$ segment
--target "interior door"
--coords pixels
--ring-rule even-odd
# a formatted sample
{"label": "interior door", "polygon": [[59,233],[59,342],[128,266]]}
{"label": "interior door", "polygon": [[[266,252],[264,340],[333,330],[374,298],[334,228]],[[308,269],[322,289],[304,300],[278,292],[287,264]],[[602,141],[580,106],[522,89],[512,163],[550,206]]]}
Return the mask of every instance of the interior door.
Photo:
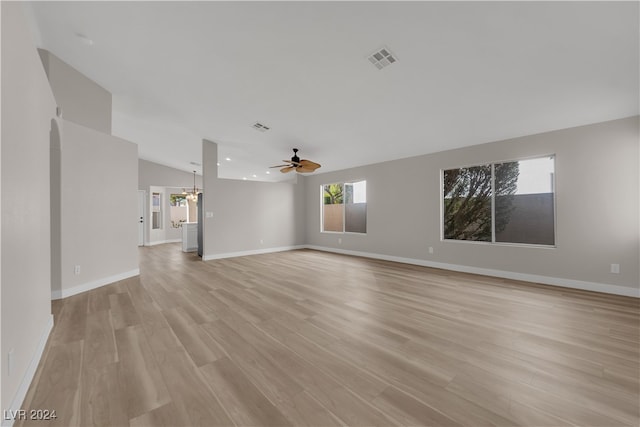
{"label": "interior door", "polygon": [[146,196],[146,192],[143,190],[139,190],[138,193],[138,246],[144,246],[145,218],[144,211],[145,213]]}

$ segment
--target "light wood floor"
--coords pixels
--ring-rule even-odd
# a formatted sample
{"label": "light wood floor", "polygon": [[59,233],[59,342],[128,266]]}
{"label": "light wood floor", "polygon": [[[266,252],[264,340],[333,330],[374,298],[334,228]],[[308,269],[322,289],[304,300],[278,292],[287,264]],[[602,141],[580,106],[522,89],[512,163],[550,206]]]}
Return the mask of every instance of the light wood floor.
{"label": "light wood floor", "polygon": [[214,261],[203,263],[194,254],[183,254],[178,244],[141,248],[141,275],[54,303],[55,326],[23,409],[56,409],[58,417],[54,422],[16,422],[17,426],[29,425],[94,426],[232,426],[392,426],[396,425],[499,426],[639,426],[639,343],[640,311],[637,299],[520,283],[512,281],[305,250]]}

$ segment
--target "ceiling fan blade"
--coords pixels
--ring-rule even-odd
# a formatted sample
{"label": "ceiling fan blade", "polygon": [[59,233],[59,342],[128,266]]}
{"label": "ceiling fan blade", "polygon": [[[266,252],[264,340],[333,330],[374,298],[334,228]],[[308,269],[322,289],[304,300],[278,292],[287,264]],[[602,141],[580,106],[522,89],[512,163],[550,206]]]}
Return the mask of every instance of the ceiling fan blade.
{"label": "ceiling fan blade", "polygon": [[297,173],[309,173],[314,172],[315,169],[309,168],[306,166],[302,166],[302,165],[295,168]]}
{"label": "ceiling fan blade", "polygon": [[269,167],[272,168],[287,167],[291,165],[289,164],[284,164],[282,165],[273,166]]}
{"label": "ceiling fan blade", "polygon": [[312,171],[321,167],[321,165],[317,163],[304,159],[306,160],[301,160],[300,165],[304,167],[312,170]]}
{"label": "ceiling fan blade", "polygon": [[280,171],[283,173],[287,173],[295,169],[295,167],[293,166],[289,166],[282,168]]}

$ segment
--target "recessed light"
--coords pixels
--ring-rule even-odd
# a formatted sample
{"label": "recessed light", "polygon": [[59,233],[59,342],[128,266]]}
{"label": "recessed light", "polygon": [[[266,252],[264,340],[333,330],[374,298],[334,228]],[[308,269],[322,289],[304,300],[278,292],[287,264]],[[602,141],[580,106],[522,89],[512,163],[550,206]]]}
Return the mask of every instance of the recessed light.
{"label": "recessed light", "polygon": [[231,158],[227,157],[224,159],[227,161],[231,161]]}
{"label": "recessed light", "polygon": [[243,180],[247,180],[247,178],[245,177],[243,177]]}
{"label": "recessed light", "polygon": [[218,161],[217,166],[220,166],[220,163]]}
{"label": "recessed light", "polygon": [[253,174],[252,177],[255,178],[258,176],[255,174]]}
{"label": "recessed light", "polygon": [[266,174],[270,174],[270,171],[266,171]]}
{"label": "recessed light", "polygon": [[79,33],[75,33],[76,37],[84,44],[88,46],[92,46],[94,43],[94,41],[88,37],[83,34]]}

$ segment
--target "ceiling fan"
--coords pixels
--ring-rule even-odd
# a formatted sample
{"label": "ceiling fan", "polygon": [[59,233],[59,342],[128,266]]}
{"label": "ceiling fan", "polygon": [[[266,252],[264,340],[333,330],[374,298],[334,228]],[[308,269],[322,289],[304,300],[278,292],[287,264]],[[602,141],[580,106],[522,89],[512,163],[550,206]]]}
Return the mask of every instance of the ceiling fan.
{"label": "ceiling fan", "polygon": [[304,159],[301,160],[297,155],[298,149],[293,147],[294,155],[290,160],[282,160],[287,163],[282,165],[273,166],[270,168],[283,168],[279,170],[283,173],[287,173],[293,170],[299,173],[308,173],[313,172],[317,169],[321,167],[321,165],[312,161]]}

